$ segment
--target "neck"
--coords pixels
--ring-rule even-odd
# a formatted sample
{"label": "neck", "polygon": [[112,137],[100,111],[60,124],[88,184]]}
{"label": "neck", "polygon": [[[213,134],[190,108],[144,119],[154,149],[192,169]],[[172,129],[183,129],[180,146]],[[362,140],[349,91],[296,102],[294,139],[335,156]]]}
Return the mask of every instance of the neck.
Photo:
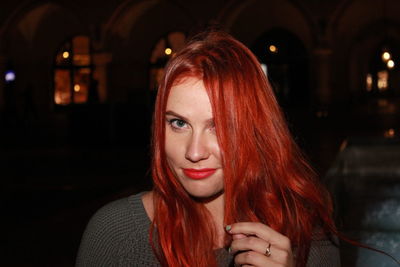
{"label": "neck", "polygon": [[216,218],[223,220],[224,214],[224,194],[221,194],[216,198],[211,201],[205,203],[205,206],[209,211],[215,220]]}

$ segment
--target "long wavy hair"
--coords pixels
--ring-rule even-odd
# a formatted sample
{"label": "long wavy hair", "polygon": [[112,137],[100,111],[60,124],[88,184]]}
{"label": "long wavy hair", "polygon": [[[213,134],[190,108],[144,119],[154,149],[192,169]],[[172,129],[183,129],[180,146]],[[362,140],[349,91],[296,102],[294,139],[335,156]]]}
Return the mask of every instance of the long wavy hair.
{"label": "long wavy hair", "polygon": [[[315,175],[292,138],[272,89],[255,56],[247,47],[226,33],[218,32],[209,32],[198,35],[191,40],[186,47],[174,56],[167,65],[165,76],[159,87],[153,122],[153,148],[152,171],[154,186],[154,219],[152,223],[150,238],[159,261],[164,266],[217,266],[213,249],[215,242],[215,227],[210,214],[203,204],[191,198],[174,175],[167,162],[165,151],[165,114],[167,100],[172,86],[178,83],[185,77],[195,77],[203,81],[211,103],[216,127],[216,133],[221,152],[224,177],[224,224],[230,224],[243,221],[261,222],[288,237],[295,248],[297,266],[305,266],[309,250],[313,232],[318,225],[327,233],[336,232],[332,218],[332,205],[325,190],[321,187]],[[230,241],[227,234],[226,239],[227,246]]]}

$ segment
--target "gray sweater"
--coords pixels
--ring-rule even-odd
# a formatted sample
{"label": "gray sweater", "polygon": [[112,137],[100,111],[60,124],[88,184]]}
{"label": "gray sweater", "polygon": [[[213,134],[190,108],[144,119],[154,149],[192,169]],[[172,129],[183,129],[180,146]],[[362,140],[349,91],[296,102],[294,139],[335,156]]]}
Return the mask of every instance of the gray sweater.
{"label": "gray sweater", "polygon": [[[112,202],[101,208],[90,220],[83,235],[76,262],[76,267],[85,266],[160,266],[149,242],[149,230],[151,222],[145,210],[141,199],[142,193]],[[340,266],[340,260],[338,248],[330,241],[325,239],[323,240],[313,241],[310,252],[307,266],[310,267],[322,266],[327,267],[335,267]],[[224,249],[220,249],[215,251],[217,261],[219,266],[228,266],[232,265],[232,256]]]}

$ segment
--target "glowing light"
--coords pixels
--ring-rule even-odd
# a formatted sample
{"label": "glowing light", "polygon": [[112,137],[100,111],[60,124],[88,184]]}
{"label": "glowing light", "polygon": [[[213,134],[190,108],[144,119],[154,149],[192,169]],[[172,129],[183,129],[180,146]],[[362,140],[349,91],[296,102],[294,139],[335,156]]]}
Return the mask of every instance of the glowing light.
{"label": "glowing light", "polygon": [[62,53],[64,54],[62,55],[64,59],[67,59],[69,56],[69,52],[66,51]]}
{"label": "glowing light", "polygon": [[383,91],[387,89],[388,87],[388,77],[389,79],[388,71],[386,70],[382,70],[384,71],[379,71],[377,74],[378,77],[377,86],[380,91]]}
{"label": "glowing light", "polygon": [[367,74],[366,81],[366,89],[367,91],[371,91],[372,90],[373,80],[372,76],[371,74]]}
{"label": "glowing light", "polygon": [[57,92],[56,91],[54,99],[56,104],[61,105],[65,105],[69,104],[70,100],[70,95],[69,93]]}
{"label": "glowing light", "polygon": [[74,90],[75,92],[79,92],[80,90],[81,89],[79,84],[75,84],[74,86]]}
{"label": "glowing light", "polygon": [[7,71],[5,74],[5,81],[8,83],[14,81],[15,81],[16,76],[14,71]]}
{"label": "glowing light", "polygon": [[172,49],[170,48],[166,48],[164,52],[165,52],[166,55],[171,55],[172,53]]}
{"label": "glowing light", "polygon": [[395,137],[395,130],[392,128],[389,129],[384,132],[384,137],[388,138],[392,138]]}
{"label": "glowing light", "polygon": [[391,58],[391,54],[389,52],[385,51],[385,53],[384,51],[382,55],[382,59],[385,63],[386,62]]}
{"label": "glowing light", "polygon": [[391,69],[395,66],[395,64],[393,60],[388,60],[387,62],[387,66],[390,70]]}
{"label": "glowing light", "polygon": [[263,63],[261,63],[261,67],[265,75],[268,76],[268,72],[267,65]]}
{"label": "glowing light", "polygon": [[269,47],[269,51],[273,53],[277,53],[278,51],[277,47],[274,45],[270,45]]}
{"label": "glowing light", "polygon": [[62,103],[62,99],[60,93],[58,92],[56,92],[55,97],[54,99],[56,104],[61,104]]}

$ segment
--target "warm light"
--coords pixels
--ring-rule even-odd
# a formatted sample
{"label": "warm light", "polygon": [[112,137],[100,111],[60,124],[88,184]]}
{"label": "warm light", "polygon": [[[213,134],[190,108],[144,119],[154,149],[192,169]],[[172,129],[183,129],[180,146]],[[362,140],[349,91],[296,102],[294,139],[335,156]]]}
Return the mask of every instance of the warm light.
{"label": "warm light", "polygon": [[63,58],[66,59],[69,57],[69,52],[65,51],[64,53],[63,51]]}
{"label": "warm light", "polygon": [[57,104],[61,104],[62,102],[61,96],[59,92],[56,92],[55,95],[55,103]]}
{"label": "warm light", "polygon": [[74,85],[74,90],[75,92],[79,92],[80,90],[81,89],[79,84],[75,84],[77,85]]}
{"label": "warm light", "polygon": [[393,68],[395,64],[393,60],[389,60],[387,63],[387,67],[390,69],[392,69]]}
{"label": "warm light", "polygon": [[386,90],[388,87],[388,71],[386,70],[382,70],[384,71],[379,71],[377,74],[378,78],[377,85],[378,89],[382,91]]}
{"label": "warm light", "polygon": [[391,129],[386,130],[384,133],[384,137],[389,138],[393,138],[395,135],[395,130],[391,128]]}
{"label": "warm light", "polygon": [[273,53],[277,53],[278,51],[277,47],[274,45],[270,45],[269,47],[269,51]]}
{"label": "warm light", "polygon": [[371,74],[367,74],[366,81],[366,89],[367,91],[371,91],[372,90],[373,80],[372,76]]}
{"label": "warm light", "polygon": [[59,91],[55,93],[54,99],[56,104],[60,105],[64,105],[69,104],[70,99],[70,95],[67,93],[59,92]]}
{"label": "warm light", "polygon": [[391,57],[390,53],[386,51],[382,54],[382,60],[385,62],[387,62]]}
{"label": "warm light", "polygon": [[165,51],[166,56],[167,55],[171,55],[172,53],[172,49],[170,48],[166,48]]}

